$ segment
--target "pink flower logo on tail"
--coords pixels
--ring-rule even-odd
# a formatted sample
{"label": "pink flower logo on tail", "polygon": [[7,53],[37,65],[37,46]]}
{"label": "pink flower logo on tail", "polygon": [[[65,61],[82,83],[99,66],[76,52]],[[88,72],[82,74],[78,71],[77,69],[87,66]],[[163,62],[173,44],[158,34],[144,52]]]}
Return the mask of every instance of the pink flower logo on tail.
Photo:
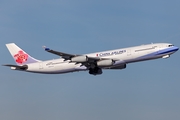
{"label": "pink flower logo on tail", "polygon": [[27,61],[28,57],[28,54],[26,54],[21,50],[17,53],[19,54],[14,55],[14,57],[17,63],[21,64]]}

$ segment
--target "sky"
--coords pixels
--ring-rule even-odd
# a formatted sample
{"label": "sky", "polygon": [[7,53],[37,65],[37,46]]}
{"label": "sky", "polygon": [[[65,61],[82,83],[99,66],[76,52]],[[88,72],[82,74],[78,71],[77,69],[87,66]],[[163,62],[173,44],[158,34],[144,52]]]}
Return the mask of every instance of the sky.
{"label": "sky", "polygon": [[[0,119],[3,120],[82,120],[178,120],[180,119],[180,73],[179,75],[180,58],[179,51],[167,59],[161,59],[143,62],[128,64],[126,69],[122,70],[105,70],[102,75],[96,76],[89,75],[88,72],[78,72],[65,74],[51,75],[37,74],[15,71],[9,69],[3,66],[0,67]],[[32,56],[41,60],[46,60],[58,58],[58,56],[43,51],[42,46],[45,45],[53,49],[64,52],[75,54],[82,54],[146,44],[153,43],[172,43],[176,46],[180,47],[180,13],[179,0],[135,0],[77,0],[0,0],[0,56],[1,54],[0,64],[15,63],[4,44],[14,42]]]}

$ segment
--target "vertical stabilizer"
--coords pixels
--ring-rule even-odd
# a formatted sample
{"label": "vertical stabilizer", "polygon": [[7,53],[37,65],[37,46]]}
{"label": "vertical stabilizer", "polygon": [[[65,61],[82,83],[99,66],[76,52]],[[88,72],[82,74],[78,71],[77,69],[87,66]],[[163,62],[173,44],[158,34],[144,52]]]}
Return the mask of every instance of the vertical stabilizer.
{"label": "vertical stabilizer", "polygon": [[17,65],[23,65],[31,63],[40,62],[40,61],[32,57],[23,50],[20,48],[14,43],[8,43],[10,44],[6,44],[6,45],[8,49],[15,61]]}

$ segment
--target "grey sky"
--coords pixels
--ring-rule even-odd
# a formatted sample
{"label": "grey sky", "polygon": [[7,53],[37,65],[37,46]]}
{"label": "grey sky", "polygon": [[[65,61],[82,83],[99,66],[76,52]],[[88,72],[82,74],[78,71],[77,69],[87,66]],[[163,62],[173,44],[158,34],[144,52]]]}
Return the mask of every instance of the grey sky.
{"label": "grey sky", "polygon": [[[167,120],[171,119],[176,120],[180,120],[180,86],[180,79],[179,70],[180,60],[179,51],[169,59],[163,59],[133,64],[129,64],[125,70],[119,70],[115,71],[111,70],[106,71],[100,76],[92,76],[85,72],[81,72],[58,75],[46,75],[27,73],[12,71],[5,67],[0,67],[0,120],[57,120],[61,119],[66,120],[130,120]],[[14,42],[34,57],[43,60],[58,58],[57,56],[44,52],[41,46],[45,45],[54,49],[65,52],[79,54],[118,48],[158,42],[168,42],[180,47],[180,20],[179,7],[180,1],[176,0],[155,0],[147,1],[141,0],[131,1],[123,0],[125,1],[113,0],[109,1],[105,0],[93,0],[89,1],[85,0],[55,0],[51,1],[43,0],[2,0],[0,3],[0,53],[1,57],[0,62],[2,64],[9,63],[14,64],[13,60],[5,46],[5,43]]]}

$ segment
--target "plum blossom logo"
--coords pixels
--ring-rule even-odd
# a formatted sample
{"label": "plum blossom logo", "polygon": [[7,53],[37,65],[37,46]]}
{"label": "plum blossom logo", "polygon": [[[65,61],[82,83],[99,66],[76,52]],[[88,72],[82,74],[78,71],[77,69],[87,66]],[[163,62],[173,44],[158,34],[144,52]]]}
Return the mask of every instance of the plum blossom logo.
{"label": "plum blossom logo", "polygon": [[17,63],[21,64],[27,61],[28,57],[28,54],[26,54],[21,50],[16,54],[15,53],[14,57]]}

